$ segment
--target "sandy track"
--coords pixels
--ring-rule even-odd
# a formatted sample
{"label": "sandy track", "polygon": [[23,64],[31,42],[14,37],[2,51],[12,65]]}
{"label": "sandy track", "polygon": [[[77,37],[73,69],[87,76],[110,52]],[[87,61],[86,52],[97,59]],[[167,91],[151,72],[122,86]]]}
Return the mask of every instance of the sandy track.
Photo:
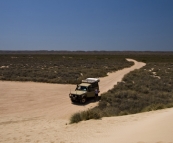
{"label": "sandy track", "polygon": [[[47,84],[43,83],[24,82],[6,82],[0,81],[0,142],[5,143],[10,143],[14,142],[19,143],[30,142],[45,143],[43,142],[56,143],[95,143],[106,142],[110,143],[114,142],[125,143],[144,143],[153,142],[157,143],[166,142],[173,143],[173,137],[171,136],[173,132],[173,125],[172,121],[173,117],[173,109],[170,109],[153,112],[120,117],[104,118],[101,120],[91,120],[86,122],[82,122],[78,124],[68,125],[69,117],[75,112],[88,109],[89,108],[97,105],[97,102],[92,102],[84,106],[74,105],[70,101],[68,96],[70,89],[74,89],[76,85]],[[135,63],[132,67],[121,70],[114,73],[110,73],[106,78],[101,78],[100,87],[101,93],[105,92],[113,87],[117,82],[121,80],[124,75],[135,69],[139,69],[146,64],[129,59],[127,60],[132,61]]]}

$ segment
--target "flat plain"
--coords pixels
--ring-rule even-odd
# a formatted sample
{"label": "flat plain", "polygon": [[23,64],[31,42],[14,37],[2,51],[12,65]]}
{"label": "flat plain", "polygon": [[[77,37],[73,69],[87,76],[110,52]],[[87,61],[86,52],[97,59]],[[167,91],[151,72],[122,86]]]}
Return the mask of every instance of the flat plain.
{"label": "flat plain", "polygon": [[[68,96],[70,90],[75,88],[75,84],[58,84],[34,82],[29,81],[25,82],[13,81],[0,81],[0,142],[5,143],[21,143],[25,142],[40,143],[89,143],[87,142],[95,143],[106,142],[110,143],[114,142],[125,143],[129,142],[130,143],[173,143],[173,139],[172,135],[173,129],[173,125],[172,121],[173,117],[173,110],[172,108],[129,115],[112,117],[104,117],[99,120],[91,120],[73,124],[69,124],[69,119],[74,113],[87,110],[98,105],[98,102],[92,101],[85,105],[80,105],[72,104]],[[134,62],[134,65],[108,74],[108,76],[100,78],[100,83],[101,95],[114,87],[117,83],[123,81],[123,76],[136,69],[145,68],[145,63],[136,61],[131,59],[126,59],[129,61]],[[145,60],[144,59],[138,60],[140,61]]]}

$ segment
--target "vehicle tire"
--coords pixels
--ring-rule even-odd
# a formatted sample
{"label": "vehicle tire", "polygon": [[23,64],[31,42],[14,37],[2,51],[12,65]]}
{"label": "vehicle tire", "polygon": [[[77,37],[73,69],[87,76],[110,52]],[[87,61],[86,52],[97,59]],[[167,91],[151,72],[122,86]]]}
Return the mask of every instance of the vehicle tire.
{"label": "vehicle tire", "polygon": [[83,104],[86,103],[86,99],[87,98],[83,97],[80,102]]}
{"label": "vehicle tire", "polygon": [[97,100],[98,102],[98,94],[95,94],[95,98],[94,96],[96,102]]}

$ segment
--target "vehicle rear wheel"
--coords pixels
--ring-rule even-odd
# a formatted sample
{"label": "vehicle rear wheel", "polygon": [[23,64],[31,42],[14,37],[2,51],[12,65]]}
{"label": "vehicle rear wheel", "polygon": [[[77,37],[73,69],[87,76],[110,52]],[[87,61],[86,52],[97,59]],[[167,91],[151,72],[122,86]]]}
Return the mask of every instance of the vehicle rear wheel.
{"label": "vehicle rear wheel", "polygon": [[87,98],[83,97],[80,102],[83,104],[86,103],[86,99]]}

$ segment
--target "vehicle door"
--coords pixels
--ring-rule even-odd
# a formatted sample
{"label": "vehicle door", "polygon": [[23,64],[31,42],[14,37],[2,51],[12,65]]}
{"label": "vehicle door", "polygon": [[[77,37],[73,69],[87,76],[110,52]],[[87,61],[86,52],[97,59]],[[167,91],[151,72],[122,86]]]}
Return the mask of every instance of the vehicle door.
{"label": "vehicle door", "polygon": [[94,87],[93,89],[91,85],[89,87],[88,85],[88,89],[87,96],[90,97],[94,97],[95,95]]}

